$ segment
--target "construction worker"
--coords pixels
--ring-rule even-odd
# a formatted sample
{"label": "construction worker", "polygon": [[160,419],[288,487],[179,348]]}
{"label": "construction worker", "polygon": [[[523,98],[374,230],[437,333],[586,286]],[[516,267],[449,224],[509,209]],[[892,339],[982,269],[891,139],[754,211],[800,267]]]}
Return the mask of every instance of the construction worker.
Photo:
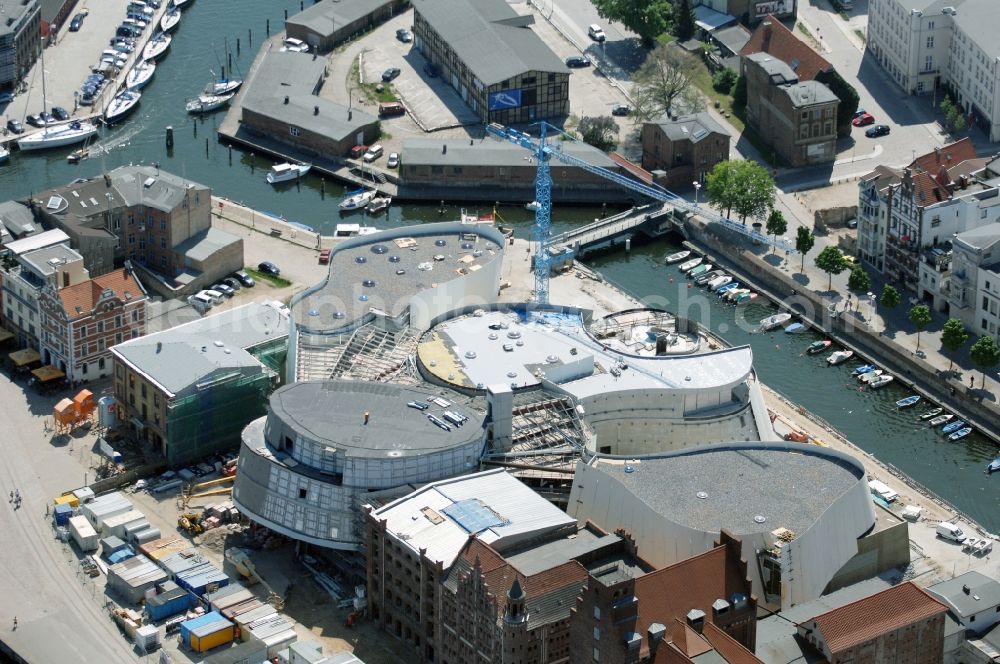
{"label": "construction worker", "polygon": [[13,618],[13,630],[17,631],[16,630],[18,625],[17,617],[15,615]]}

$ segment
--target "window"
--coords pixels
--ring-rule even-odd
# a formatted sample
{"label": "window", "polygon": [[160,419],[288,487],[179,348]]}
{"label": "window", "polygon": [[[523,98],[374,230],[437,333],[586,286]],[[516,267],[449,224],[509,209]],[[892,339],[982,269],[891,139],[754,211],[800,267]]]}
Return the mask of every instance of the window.
{"label": "window", "polygon": [[933,56],[927,55],[925,58],[925,71],[931,71],[933,68]]}
{"label": "window", "polygon": [[595,606],[593,610],[593,615],[596,620],[600,620],[601,616],[601,610],[599,606]]}
{"label": "window", "polygon": [[935,22],[933,21],[929,21],[927,25],[927,29],[929,30],[933,30],[935,26]]}
{"label": "window", "polygon": [[916,89],[917,93],[922,93],[924,90],[924,84],[922,81],[917,83]]}
{"label": "window", "polygon": [[160,222],[160,230],[162,231],[166,231],[166,219],[161,219]]}
{"label": "window", "polygon": [[82,372],[83,374],[87,374],[88,367],[88,363],[83,363],[82,368]]}
{"label": "window", "polygon": [[600,628],[596,626],[593,629],[593,637],[595,641],[599,641],[600,639]]}
{"label": "window", "polygon": [[103,333],[104,329],[103,321],[98,321],[97,324],[97,333],[99,334]]}
{"label": "window", "polygon": [[131,318],[132,322],[138,322],[138,312],[137,310],[133,310],[131,314]]}
{"label": "window", "polygon": [[600,661],[600,652],[598,648],[594,648],[593,651],[593,661],[598,662]]}
{"label": "window", "polygon": [[931,49],[929,48],[933,48],[934,44],[934,36],[928,36],[926,40],[926,48]]}
{"label": "window", "polygon": [[982,210],[981,211],[981,219],[985,219],[987,216],[987,211],[988,210],[984,209]]}
{"label": "window", "polygon": [[300,129],[296,127],[292,126],[290,127],[289,128],[289,132],[291,136],[295,136],[296,137],[300,135]]}
{"label": "window", "polygon": [[306,499],[307,497],[307,489],[305,488],[299,488],[299,498],[302,499]]}
{"label": "window", "polygon": [[103,370],[105,368],[105,364],[106,364],[105,358],[100,358],[98,363],[99,365],[99,370]]}

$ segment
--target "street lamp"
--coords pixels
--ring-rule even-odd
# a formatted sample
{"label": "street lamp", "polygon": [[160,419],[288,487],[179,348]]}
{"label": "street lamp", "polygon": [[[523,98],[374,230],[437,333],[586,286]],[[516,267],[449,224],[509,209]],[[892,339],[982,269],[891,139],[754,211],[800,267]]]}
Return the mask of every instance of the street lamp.
{"label": "street lamp", "polygon": [[872,324],[875,318],[876,310],[877,298],[874,292],[867,292],[867,296],[869,300],[870,308],[870,314],[868,324],[869,327],[872,327]]}
{"label": "street lamp", "polygon": [[695,181],[694,180],[693,185],[695,189],[695,197],[694,202],[696,206],[698,203],[698,197],[699,191],[702,186],[701,182]]}

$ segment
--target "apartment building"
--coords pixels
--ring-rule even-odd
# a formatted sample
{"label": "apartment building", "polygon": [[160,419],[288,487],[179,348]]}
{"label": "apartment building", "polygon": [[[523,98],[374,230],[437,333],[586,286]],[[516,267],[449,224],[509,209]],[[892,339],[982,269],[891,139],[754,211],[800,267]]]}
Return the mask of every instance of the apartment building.
{"label": "apartment building", "polygon": [[17,85],[27,74],[39,56],[42,48],[41,33],[41,13],[39,0],[18,0],[0,4],[0,90],[10,91],[16,89]]}
{"label": "apartment building", "polygon": [[655,122],[647,122],[642,125],[640,139],[642,150],[642,167],[649,171],[664,171],[658,182],[667,187],[685,187],[696,181],[701,182],[717,163],[729,159],[730,135],[707,113],[698,113],[671,120],[665,119]]}
{"label": "apartment building", "polygon": [[948,302],[950,306],[950,315],[960,320],[971,330],[979,335],[989,335],[1000,340],[1000,223],[992,223],[957,235],[952,242],[951,271],[948,293]]}

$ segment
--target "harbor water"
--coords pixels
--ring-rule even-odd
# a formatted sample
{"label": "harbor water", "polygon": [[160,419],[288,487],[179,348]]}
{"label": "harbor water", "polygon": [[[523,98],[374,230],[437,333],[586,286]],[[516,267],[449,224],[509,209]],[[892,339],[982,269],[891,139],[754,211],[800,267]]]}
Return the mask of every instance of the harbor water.
{"label": "harbor water", "polygon": [[[241,0],[239,13],[222,0],[199,0],[186,9],[172,45],[143,94],[139,109],[119,127],[102,130],[95,155],[76,166],[66,163],[67,149],[32,155],[15,153],[0,169],[0,200],[19,198],[129,163],[157,164],[161,168],[212,187],[215,193],[268,213],[310,226],[329,235],[337,223],[348,221],[385,228],[407,224],[458,218],[463,202],[447,201],[443,205],[395,205],[381,217],[340,217],[337,206],[345,188],[312,174],[300,181],[275,188],[263,181],[272,161],[220,145],[215,136],[221,113],[200,120],[184,112],[185,99],[197,94],[226,61],[226,44],[232,56],[232,76],[245,75],[270,22],[271,34],[281,29],[284,13],[295,14],[301,2],[284,0]],[[685,313],[701,321],[733,345],[751,344],[759,377],[772,388],[829,422],[862,448],[902,470],[995,532],[1000,531],[1000,490],[982,468],[997,454],[992,444],[975,434],[954,444],[916,419],[929,405],[899,411],[893,403],[908,394],[894,384],[875,392],[859,392],[857,382],[849,376],[853,361],[839,367],[826,367],[825,354],[809,356],[802,353],[816,335],[751,334],[758,321],[776,310],[767,304],[755,302],[737,308],[722,306],[714,296],[694,298],[703,291],[688,288],[675,266],[663,266],[662,257],[678,248],[662,241],[632,248],[631,253],[615,252],[588,261],[593,268],[647,304]],[[553,211],[553,232],[559,232],[603,214],[603,209],[571,207]],[[529,237],[532,214],[519,205],[505,205],[498,210],[519,237]],[[166,149],[165,128],[174,127],[175,148]],[[487,212],[488,205],[469,205],[469,211]]]}

